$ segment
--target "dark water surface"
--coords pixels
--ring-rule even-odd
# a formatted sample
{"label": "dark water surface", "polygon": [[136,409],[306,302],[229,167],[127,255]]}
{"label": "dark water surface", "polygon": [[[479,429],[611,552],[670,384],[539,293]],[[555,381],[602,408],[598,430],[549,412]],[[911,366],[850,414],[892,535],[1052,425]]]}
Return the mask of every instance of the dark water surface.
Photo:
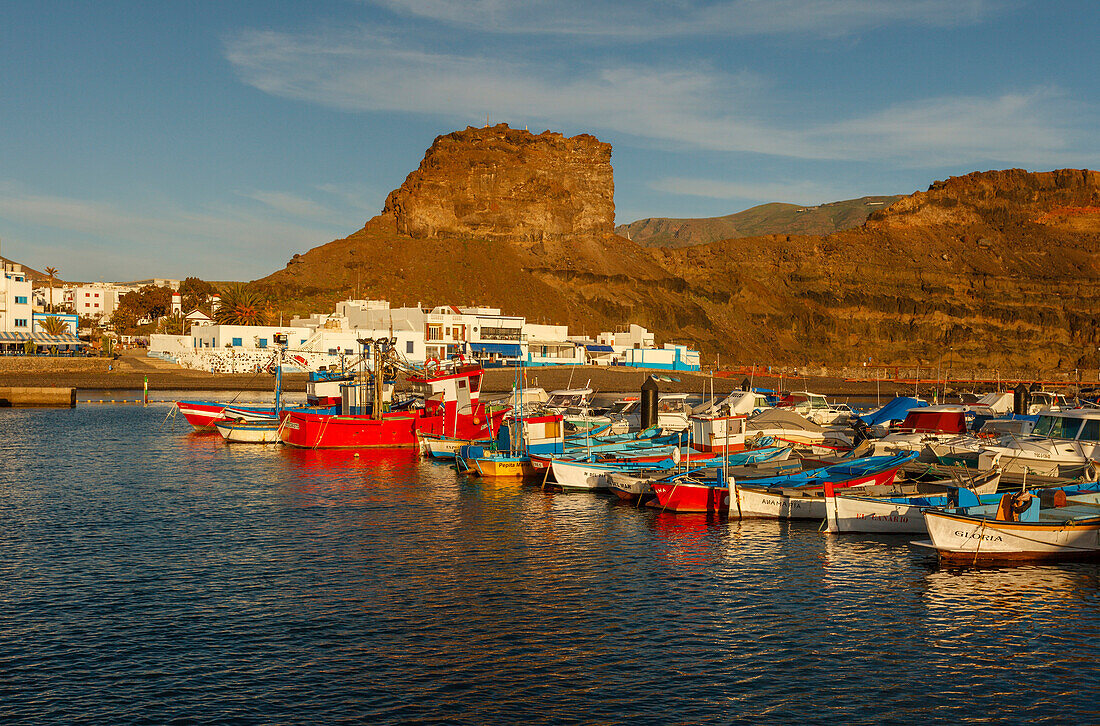
{"label": "dark water surface", "polygon": [[0,410],[0,724],[22,723],[631,723],[1100,722],[1096,682],[1100,669],[1100,567],[1090,564],[967,571],[944,571],[900,538],[822,535],[814,524],[736,523],[635,509],[601,495],[543,493],[538,487],[470,481],[408,452],[350,454],[224,445],[218,437],[190,435],[183,419],[166,420],[164,404],[149,407],[98,405],[68,411]]}

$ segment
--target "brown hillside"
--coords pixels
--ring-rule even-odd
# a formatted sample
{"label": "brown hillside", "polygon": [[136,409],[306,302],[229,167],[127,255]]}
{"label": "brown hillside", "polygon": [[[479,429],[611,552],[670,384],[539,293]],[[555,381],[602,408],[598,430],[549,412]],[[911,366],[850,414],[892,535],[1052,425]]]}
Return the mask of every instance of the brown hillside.
{"label": "brown hillside", "polygon": [[[462,131],[437,140],[422,165],[389,200],[383,214],[352,235],[294,257],[284,269],[258,282],[278,297],[283,311],[323,311],[347,296],[386,298],[397,304],[478,304],[496,306],[532,320],[569,324],[574,331],[591,334],[633,321],[651,328],[661,341],[689,342],[730,362],[847,363],[935,363],[941,358],[984,368],[1018,369],[1096,367],[1100,300],[1100,186],[1097,172],[1070,170],[1036,173],[1014,170],[978,173],[939,182],[876,213],[861,227],[825,236],[770,235],[732,239],[681,249],[648,249],[602,230],[612,216],[608,148],[590,137],[539,136],[498,127]],[[537,182],[555,188],[553,199],[519,193]],[[475,192],[480,180],[492,180],[484,197]],[[431,224],[408,225],[412,219],[437,220]],[[419,236],[398,232],[399,223]]]}
{"label": "brown hillside", "polygon": [[645,247],[681,247],[707,243],[731,238],[772,234],[828,234],[862,225],[871,213],[900,199],[896,196],[871,196],[811,206],[775,202],[756,206],[733,214],[718,217],[677,219],[671,218],[649,218],[616,227],[615,232]]}
{"label": "brown hillside", "polygon": [[933,184],[928,191],[912,195],[877,213],[861,228],[826,236],[741,238],[689,249],[662,252],[665,267],[690,271],[686,279],[705,313],[753,357],[857,363],[868,356],[875,362],[938,361],[942,354],[983,368],[1096,367],[1100,292],[1100,215],[1071,211],[1098,205],[1100,173],[1070,169],[1038,174],[1011,170],[972,174]]}

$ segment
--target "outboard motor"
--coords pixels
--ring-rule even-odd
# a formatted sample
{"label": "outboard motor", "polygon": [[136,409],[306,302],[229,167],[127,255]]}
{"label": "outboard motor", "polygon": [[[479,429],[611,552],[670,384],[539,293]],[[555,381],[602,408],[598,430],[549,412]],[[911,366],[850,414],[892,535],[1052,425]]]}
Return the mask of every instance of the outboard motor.
{"label": "outboard motor", "polygon": [[1027,384],[1021,382],[1013,389],[1013,413],[1019,415],[1026,415],[1030,402],[1030,393]]}
{"label": "outboard motor", "polygon": [[658,423],[658,386],[655,380],[650,375],[642,385],[640,394],[641,416],[641,429],[644,430]]}
{"label": "outboard motor", "polygon": [[868,427],[864,421],[856,415],[849,419],[848,424],[853,430],[854,434],[853,439],[853,443],[857,445],[872,438]]}

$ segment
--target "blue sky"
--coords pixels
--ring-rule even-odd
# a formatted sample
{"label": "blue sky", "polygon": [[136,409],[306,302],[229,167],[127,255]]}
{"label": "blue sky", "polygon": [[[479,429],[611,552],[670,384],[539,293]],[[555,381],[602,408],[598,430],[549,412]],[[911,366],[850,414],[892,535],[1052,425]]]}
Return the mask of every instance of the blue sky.
{"label": "blue sky", "polygon": [[1098,91],[1100,3],[1014,0],[633,0],[348,0],[344,2],[7,2],[0,14],[0,253],[39,268],[53,264],[64,279],[119,280],[155,276],[254,279],[282,267],[292,254],[349,234],[382,209],[386,194],[417,166],[436,135],[490,120],[529,129],[593,134],[613,145],[618,223],[649,216],[713,217],[769,201],[811,203],[924,189],[933,180],[977,170],[1018,167],[1034,170],[1100,166]]}

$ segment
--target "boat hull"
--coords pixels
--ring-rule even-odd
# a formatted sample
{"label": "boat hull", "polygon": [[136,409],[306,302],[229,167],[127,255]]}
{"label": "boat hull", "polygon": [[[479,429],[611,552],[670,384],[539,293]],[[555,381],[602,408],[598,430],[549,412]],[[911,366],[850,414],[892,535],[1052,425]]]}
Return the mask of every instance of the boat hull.
{"label": "boat hull", "polygon": [[789,496],[764,488],[738,486],[729,504],[730,516],[734,518],[747,519],[807,519],[820,520],[826,517],[824,497],[811,495]]}
{"label": "boat hull", "polygon": [[614,468],[594,466],[587,466],[582,462],[574,462],[558,459],[549,459],[552,475],[559,486],[569,489],[605,490],[610,488],[610,475],[615,472]]}
{"label": "boat hull", "polygon": [[919,534],[926,532],[923,513],[924,507],[862,497],[837,496],[827,500],[826,513],[828,523],[826,531],[836,533],[874,533]]}
{"label": "boat hull", "polygon": [[811,487],[782,489],[765,487],[739,486],[735,488],[735,497],[730,500],[730,516],[742,518],[791,519],[809,519],[820,520],[826,518],[824,487],[829,485],[835,489],[850,489],[888,486],[894,481],[900,466],[890,468],[838,481],[822,481]]}
{"label": "boat hull", "polygon": [[472,445],[489,446],[489,439],[471,440],[459,439],[437,436],[417,431],[416,435],[420,452],[424,456],[435,459],[446,460],[454,460],[456,455],[463,446]]}
{"label": "boat hull", "polygon": [[967,564],[998,563],[1004,562],[1090,558],[1100,557],[1100,517],[1072,522],[1015,522],[994,520],[931,510],[924,513],[925,523],[931,543],[943,561]]}
{"label": "boat hull", "polygon": [[512,458],[473,458],[465,460],[469,472],[485,477],[499,477],[520,478],[537,476],[537,471],[531,464],[529,460]]}
{"label": "boat hull", "polygon": [[729,488],[680,482],[662,482],[652,482],[648,485],[657,499],[649,505],[667,511],[686,512],[726,513],[730,507]]}
{"label": "boat hull", "polygon": [[[926,532],[923,512],[930,508],[926,498],[924,503],[916,502],[893,502],[883,497],[838,494],[834,497],[826,497],[827,532],[836,533],[878,533],[917,534]],[[992,470],[964,482],[945,480],[943,485],[965,483],[975,496],[987,496],[995,493],[1001,477],[1001,470]],[[939,485],[935,482],[917,485],[918,491],[924,486],[929,492]],[[946,485],[942,493],[935,496],[945,497],[947,490]]]}
{"label": "boat hull", "polygon": [[357,448],[417,448],[416,427],[419,416],[418,412],[387,414],[379,420],[363,416],[333,416],[293,412],[287,414],[281,429],[281,440],[287,445],[298,448],[352,449]]}
{"label": "boat hull", "polygon": [[[228,420],[225,414],[227,408],[226,404],[192,401],[177,401],[175,404],[179,412],[196,432],[216,432],[216,423]],[[274,408],[236,406],[237,409],[261,414],[274,415]]]}
{"label": "boat hull", "polygon": [[279,429],[280,425],[278,421],[262,423],[223,421],[216,424],[217,431],[227,443],[244,443],[265,444],[280,443]]}

